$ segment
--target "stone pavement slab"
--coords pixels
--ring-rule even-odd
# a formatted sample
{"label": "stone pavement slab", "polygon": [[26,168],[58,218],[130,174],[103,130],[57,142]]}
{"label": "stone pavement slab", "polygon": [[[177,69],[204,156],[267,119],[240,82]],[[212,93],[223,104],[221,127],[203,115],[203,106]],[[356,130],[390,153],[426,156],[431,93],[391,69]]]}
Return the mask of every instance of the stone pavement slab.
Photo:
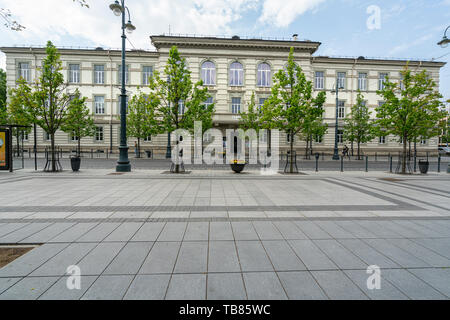
{"label": "stone pavement slab", "polygon": [[208,272],[241,272],[240,265],[234,241],[210,241],[209,245],[208,264]]}
{"label": "stone pavement slab", "polygon": [[241,273],[212,273],[208,275],[208,279],[207,296],[208,300],[246,300],[247,296],[245,290]]}
{"label": "stone pavement slab", "polygon": [[133,275],[137,273],[141,267],[145,259],[153,246],[154,242],[128,242],[123,248],[111,262],[106,269],[103,274],[110,275]]}
{"label": "stone pavement slab", "polygon": [[173,272],[174,267],[177,257],[180,248],[181,242],[156,242],[153,246],[151,250],[138,273],[142,274],[168,273],[169,274]]}
{"label": "stone pavement slab", "polygon": [[315,279],[324,291],[329,298],[335,300],[365,300],[369,298],[341,271],[334,270],[332,271],[313,271],[312,274]]}
{"label": "stone pavement slab", "polygon": [[89,289],[92,284],[99,276],[82,276],[80,280],[80,289],[68,289],[67,285],[67,281],[70,280],[67,276],[62,277],[56,282],[46,291],[43,294],[39,296],[38,300],[79,300],[85,293]]}
{"label": "stone pavement slab", "polygon": [[165,299],[170,300],[206,300],[206,274],[174,274],[171,278],[167,291]]}
{"label": "stone pavement slab", "polygon": [[0,295],[0,300],[35,300],[42,294],[52,285],[58,280],[58,277],[28,277],[22,279],[14,285],[8,289]]}
{"label": "stone pavement slab", "polygon": [[249,273],[243,273],[244,280],[248,298],[250,300],[285,300],[288,298],[284,290],[276,273],[274,272],[253,272]]}
{"label": "stone pavement slab", "polygon": [[130,284],[134,277],[130,275],[103,275],[98,278],[95,281],[81,298],[83,300],[113,300],[122,299],[126,292]]}
{"label": "stone pavement slab", "polygon": [[262,244],[258,241],[236,241],[237,250],[241,267],[243,272],[256,271],[274,271],[273,266],[268,257]]}
{"label": "stone pavement slab", "polygon": [[166,274],[155,274],[153,275],[136,275],[136,276],[125,294],[124,299],[129,300],[163,300],[165,296],[170,278],[170,275]]}

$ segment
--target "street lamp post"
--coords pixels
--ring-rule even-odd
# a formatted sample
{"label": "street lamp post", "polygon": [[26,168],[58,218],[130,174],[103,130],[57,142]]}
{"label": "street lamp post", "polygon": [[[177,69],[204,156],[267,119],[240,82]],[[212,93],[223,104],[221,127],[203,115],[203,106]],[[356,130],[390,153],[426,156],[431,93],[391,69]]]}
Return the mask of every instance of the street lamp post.
{"label": "street lamp post", "polygon": [[450,42],[450,39],[447,38],[446,34],[448,30],[450,27],[449,25],[445,30],[444,33],[444,35],[441,41],[440,40],[437,44],[443,48],[446,48]]}
{"label": "street lamp post", "polygon": [[[127,33],[131,33],[137,28],[133,25],[130,20],[130,14],[129,10],[125,5],[125,0],[121,0],[121,3],[117,0],[112,4],[111,3],[110,8],[116,16],[122,15],[122,51],[121,80],[120,123],[120,135],[119,158],[116,168],[116,172],[131,172],[131,166],[128,157],[127,135],[126,130],[126,99],[127,97],[125,85],[126,58],[125,45],[125,38],[126,40],[125,30]],[[129,19],[127,23],[125,23],[125,9],[128,13],[128,17]]]}
{"label": "street lamp post", "polygon": [[337,79],[336,83],[336,87],[335,92],[333,89],[332,93],[336,93],[336,105],[335,124],[335,137],[334,150],[332,159],[335,160],[339,160],[338,143],[338,106],[339,102],[338,95],[339,89],[343,89],[343,88],[339,86],[339,82]]}
{"label": "street lamp post", "polygon": [[[168,132],[168,136],[166,152],[166,159],[171,159],[171,134],[169,130]],[[167,80],[168,87],[169,87],[171,82],[170,75],[168,75]],[[170,100],[169,103],[169,115],[171,111],[170,110]],[[168,89],[169,91],[169,88]]]}

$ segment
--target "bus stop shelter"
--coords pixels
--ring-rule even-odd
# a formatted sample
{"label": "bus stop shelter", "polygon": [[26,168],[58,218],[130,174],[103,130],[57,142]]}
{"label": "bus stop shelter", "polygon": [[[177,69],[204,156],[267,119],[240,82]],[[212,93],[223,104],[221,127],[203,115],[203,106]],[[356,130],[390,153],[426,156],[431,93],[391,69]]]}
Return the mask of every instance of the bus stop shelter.
{"label": "bus stop shelter", "polygon": [[[14,161],[21,161],[21,168],[23,169],[24,165],[23,144],[23,133],[26,128],[29,128],[29,126],[15,125],[0,125],[0,170],[5,171],[13,172],[14,168]],[[16,129],[17,149],[17,156],[14,160],[13,138],[14,134],[13,130]]]}

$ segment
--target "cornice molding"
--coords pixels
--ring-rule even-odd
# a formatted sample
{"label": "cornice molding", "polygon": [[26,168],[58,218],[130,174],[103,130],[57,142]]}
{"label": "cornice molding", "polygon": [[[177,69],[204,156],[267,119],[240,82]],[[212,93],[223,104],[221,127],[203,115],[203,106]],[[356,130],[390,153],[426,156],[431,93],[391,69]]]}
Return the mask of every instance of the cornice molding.
{"label": "cornice molding", "polygon": [[150,36],[151,42],[157,49],[164,48],[169,48],[175,45],[175,46],[185,48],[189,47],[218,48],[233,49],[241,50],[246,48],[250,48],[254,50],[271,51],[285,50],[288,51],[292,47],[297,51],[309,52],[311,54],[316,52],[321,43],[320,42],[306,41],[291,41],[271,40],[249,39],[230,39],[214,38],[192,37],[159,36],[158,36]]}

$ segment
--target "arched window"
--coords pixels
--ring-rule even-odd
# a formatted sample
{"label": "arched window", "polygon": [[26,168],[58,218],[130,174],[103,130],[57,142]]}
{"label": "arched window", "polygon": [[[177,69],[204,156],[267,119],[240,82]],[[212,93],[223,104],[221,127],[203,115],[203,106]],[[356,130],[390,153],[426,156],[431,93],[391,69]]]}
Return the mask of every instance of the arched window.
{"label": "arched window", "polygon": [[203,82],[204,85],[215,85],[215,80],[216,76],[215,67],[214,63],[210,61],[207,61],[202,64],[201,69],[201,78]]}
{"label": "arched window", "polygon": [[262,63],[258,65],[257,74],[257,85],[261,87],[269,87],[271,82],[271,69],[269,64],[266,63]]}
{"label": "arched window", "polygon": [[230,66],[229,78],[229,82],[230,86],[243,86],[243,81],[244,73],[242,64],[238,62],[233,62]]}

